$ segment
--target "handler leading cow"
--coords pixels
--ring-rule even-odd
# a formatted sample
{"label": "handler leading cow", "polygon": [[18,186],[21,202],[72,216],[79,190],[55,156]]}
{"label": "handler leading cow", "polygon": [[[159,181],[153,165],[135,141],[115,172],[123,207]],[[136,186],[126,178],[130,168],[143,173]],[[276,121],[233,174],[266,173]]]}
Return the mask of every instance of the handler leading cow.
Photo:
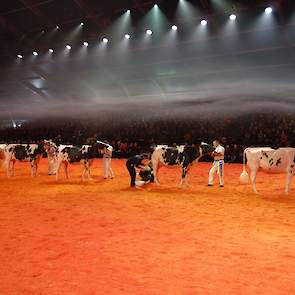
{"label": "handler leading cow", "polygon": [[243,171],[240,177],[240,181],[244,183],[248,181],[248,175],[246,171],[246,165],[245,163],[247,158],[247,164],[250,169],[250,177],[253,191],[257,194],[256,183],[256,177],[258,169],[261,168],[266,172],[275,173],[286,173],[286,180],[285,193],[288,194],[289,192],[292,177],[295,170],[295,148],[280,148],[276,150],[270,148],[264,147],[260,147],[256,148],[249,148],[245,149],[244,154],[243,167]]}

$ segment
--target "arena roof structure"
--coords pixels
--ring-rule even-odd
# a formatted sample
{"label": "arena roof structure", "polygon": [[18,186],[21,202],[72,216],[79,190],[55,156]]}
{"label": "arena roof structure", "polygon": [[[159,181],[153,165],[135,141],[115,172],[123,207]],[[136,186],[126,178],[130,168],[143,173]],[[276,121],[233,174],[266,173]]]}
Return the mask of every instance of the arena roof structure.
{"label": "arena roof structure", "polygon": [[[218,100],[216,93],[220,94],[220,89],[224,89],[224,80],[233,85],[222,96],[235,96],[236,85],[251,83],[256,79],[262,79],[259,87],[268,88],[272,81],[280,79],[285,82],[283,99],[288,102],[293,89],[291,85],[294,68],[294,1],[290,0],[265,1],[249,0],[232,1],[228,0],[201,0],[197,1],[181,0],[118,0],[10,0],[1,2],[0,13],[0,80],[0,100],[1,116],[28,117],[39,112],[40,107],[47,112],[58,113],[64,105],[77,110],[83,105],[99,106],[117,104],[140,104],[158,102],[173,103],[174,107],[188,102],[193,104],[197,101],[199,105]],[[272,20],[266,21],[260,17],[268,7],[274,10]],[[255,86],[251,86],[251,96],[268,95],[259,88],[256,93]],[[237,21],[236,29],[226,20]],[[197,27],[207,26],[206,32]],[[280,92],[280,84],[275,91]],[[230,101],[225,104],[233,105]]]}

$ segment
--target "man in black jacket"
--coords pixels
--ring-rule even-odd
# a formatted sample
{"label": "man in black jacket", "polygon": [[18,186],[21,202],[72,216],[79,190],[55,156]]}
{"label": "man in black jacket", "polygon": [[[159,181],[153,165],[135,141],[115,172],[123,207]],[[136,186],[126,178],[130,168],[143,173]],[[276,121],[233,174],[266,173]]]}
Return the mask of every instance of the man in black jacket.
{"label": "man in black jacket", "polygon": [[134,168],[138,168],[138,169],[146,167],[146,166],[142,161],[149,158],[150,157],[146,154],[139,154],[141,155],[136,155],[129,158],[126,163],[126,166],[130,175],[131,179],[131,184],[130,182],[131,187],[135,187],[136,186],[135,182],[136,178],[136,169]]}

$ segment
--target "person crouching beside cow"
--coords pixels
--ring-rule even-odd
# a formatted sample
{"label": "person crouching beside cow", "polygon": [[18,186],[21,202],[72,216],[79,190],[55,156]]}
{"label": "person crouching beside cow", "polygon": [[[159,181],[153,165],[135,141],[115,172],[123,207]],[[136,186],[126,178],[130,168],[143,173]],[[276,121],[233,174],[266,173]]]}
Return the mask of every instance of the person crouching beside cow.
{"label": "person crouching beside cow", "polygon": [[147,165],[142,161],[146,160],[150,159],[149,158],[148,154],[139,154],[141,155],[136,155],[129,158],[126,163],[126,166],[130,176],[130,186],[132,187],[136,187],[136,168],[139,169],[145,169]]}
{"label": "person crouching beside cow", "polygon": [[154,181],[154,177],[152,165],[152,162],[150,161],[147,166],[146,166],[139,171],[138,175],[144,183],[143,184],[153,183]]}
{"label": "person crouching beside cow", "polygon": [[215,172],[217,172],[219,179],[219,187],[223,187],[224,185],[224,160],[225,148],[222,146],[221,145],[219,140],[215,139],[213,142],[213,145],[215,148],[211,155],[214,159],[214,161],[212,167],[209,172],[209,175],[208,186],[213,186],[214,180],[214,176]]}

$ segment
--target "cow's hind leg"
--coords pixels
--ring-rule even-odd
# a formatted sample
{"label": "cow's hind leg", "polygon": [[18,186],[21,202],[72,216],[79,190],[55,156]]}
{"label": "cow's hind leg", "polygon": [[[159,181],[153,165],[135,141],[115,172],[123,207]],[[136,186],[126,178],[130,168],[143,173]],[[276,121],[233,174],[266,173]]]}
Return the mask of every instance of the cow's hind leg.
{"label": "cow's hind leg", "polygon": [[11,169],[12,163],[10,159],[6,160],[4,164],[6,169],[7,177],[8,178],[10,178],[12,175],[12,171]]}
{"label": "cow's hind leg", "polygon": [[182,175],[179,185],[179,187],[182,187],[183,183],[184,182],[187,188],[188,186],[189,188],[189,184],[187,178],[188,167],[183,167],[182,170]]}
{"label": "cow's hind leg", "polygon": [[56,173],[55,174],[55,178],[57,182],[59,177],[59,172],[62,162],[63,161],[58,161],[56,165],[55,171]]}
{"label": "cow's hind leg", "polygon": [[69,179],[68,166],[69,163],[66,161],[64,163],[64,167],[66,179]]}
{"label": "cow's hind leg", "polygon": [[285,194],[288,195],[289,191],[292,178],[293,174],[293,170],[290,168],[287,172],[286,184],[285,189]]}
{"label": "cow's hind leg", "polygon": [[152,165],[153,169],[154,179],[155,184],[160,185],[160,183],[158,179],[158,177],[159,165],[157,161],[153,160],[152,161]]}
{"label": "cow's hind leg", "polygon": [[252,188],[254,193],[258,193],[257,191],[256,184],[257,168],[253,169],[251,169],[250,180],[251,178]]}

